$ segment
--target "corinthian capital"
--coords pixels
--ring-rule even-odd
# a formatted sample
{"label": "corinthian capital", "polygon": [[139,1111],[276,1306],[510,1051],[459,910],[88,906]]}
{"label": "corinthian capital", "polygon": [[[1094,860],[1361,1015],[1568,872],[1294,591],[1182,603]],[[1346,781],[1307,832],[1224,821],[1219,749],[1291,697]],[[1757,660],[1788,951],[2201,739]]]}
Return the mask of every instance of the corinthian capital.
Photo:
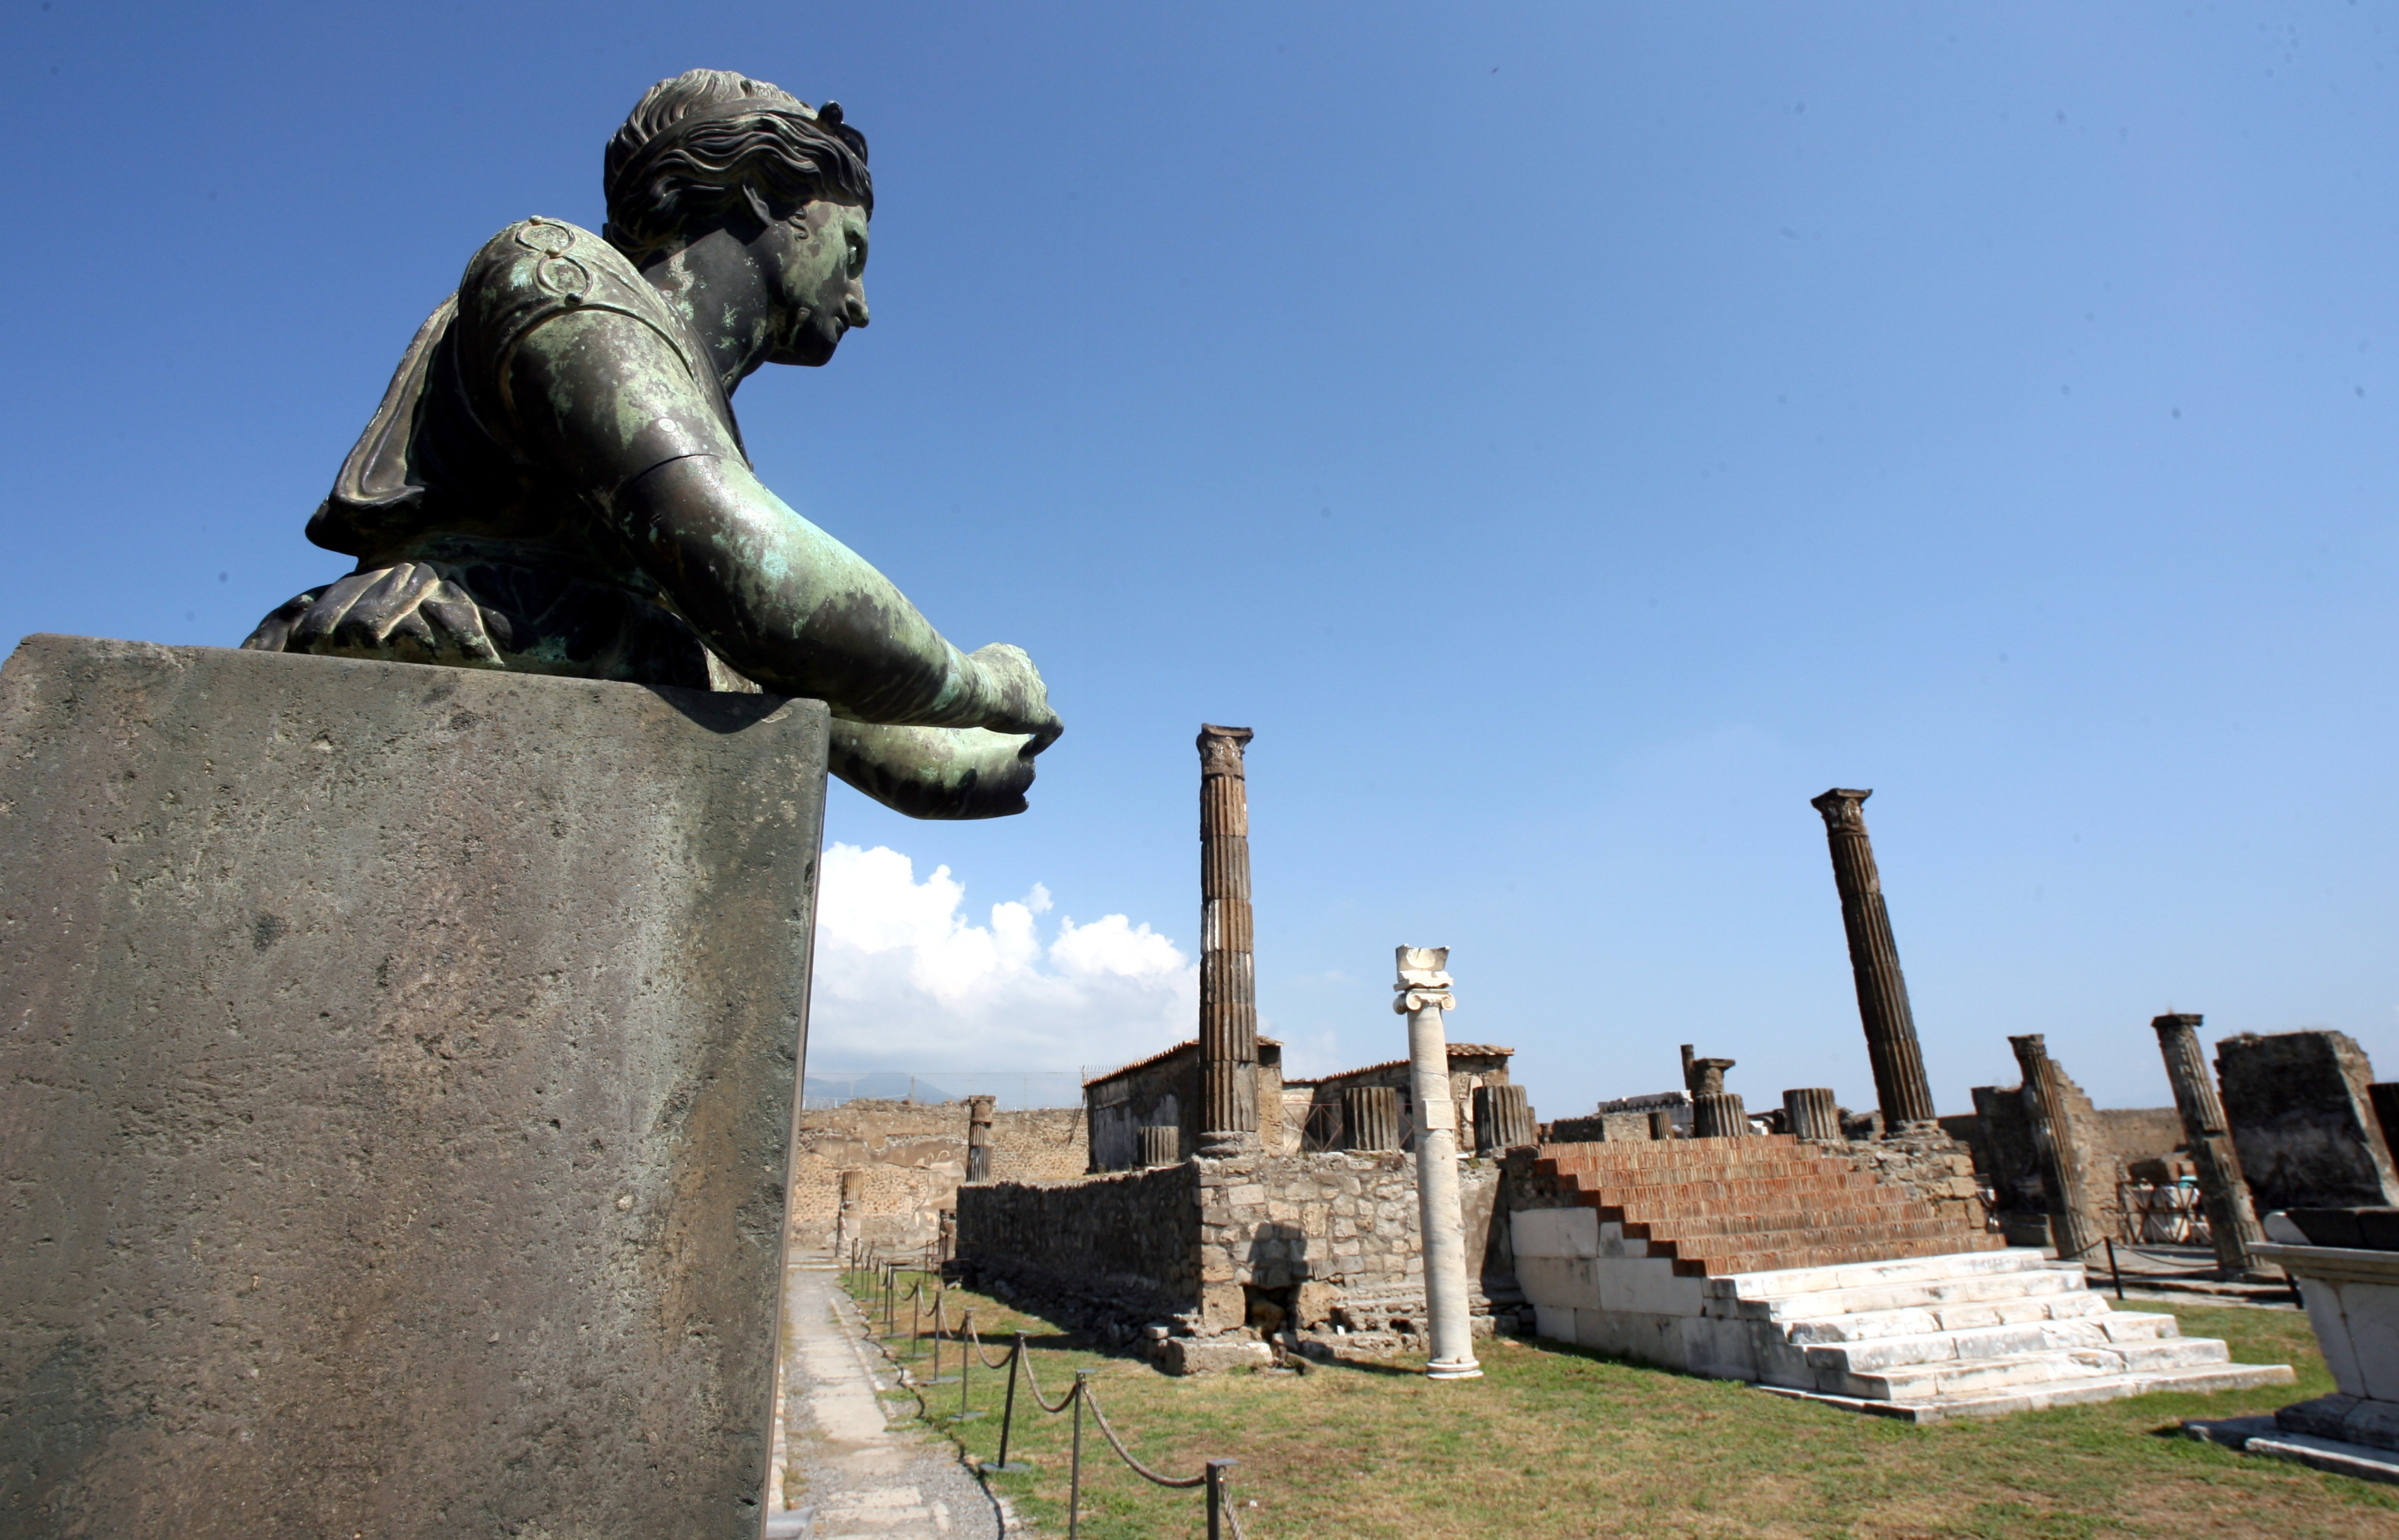
{"label": "corinthian capital", "polygon": [[1253,729],[1203,724],[1196,740],[1201,760],[1203,779],[1214,777],[1245,777],[1243,749],[1254,735]]}
{"label": "corinthian capital", "polygon": [[1864,833],[1862,803],[1873,794],[1870,789],[1859,790],[1834,788],[1812,799],[1810,804],[1821,813],[1830,831]]}

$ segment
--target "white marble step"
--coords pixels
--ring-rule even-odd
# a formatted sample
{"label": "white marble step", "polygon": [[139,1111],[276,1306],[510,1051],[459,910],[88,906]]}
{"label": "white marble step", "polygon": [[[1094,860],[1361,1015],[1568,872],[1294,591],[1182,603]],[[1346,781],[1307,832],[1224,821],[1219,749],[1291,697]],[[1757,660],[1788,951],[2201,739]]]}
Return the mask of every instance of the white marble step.
{"label": "white marble step", "polygon": [[[1712,1313],[1769,1321],[1831,1318],[1908,1309],[1941,1309],[2084,1291],[2087,1280],[2080,1265],[2052,1265],[1991,1272],[1969,1272],[1954,1277],[1939,1277],[1711,1301]],[[1749,1275],[1721,1281],[1738,1281],[1747,1277],[1767,1277],[1775,1275]]]}
{"label": "white marble step", "polygon": [[2053,1267],[2056,1264],[2038,1249],[2017,1248],[2001,1250],[1949,1253],[1927,1257],[1738,1274],[1708,1279],[1710,1296],[1753,1300],[1839,1290],[1945,1281],[1969,1277],[2010,1274]]}
{"label": "white marble step", "polygon": [[1897,1308],[1861,1310],[1813,1317],[1774,1316],[1789,1342],[1800,1346],[1901,1336],[1912,1336],[2049,1320],[2078,1319],[2108,1314],[2111,1306],[2101,1296],[2086,1289],[2055,1288],[2018,1294]]}
{"label": "white marble step", "polygon": [[1806,1347],[1806,1360],[1818,1372],[1832,1371],[1854,1375],[1924,1365],[1959,1365],[2022,1355],[2089,1348],[2105,1349],[2122,1344],[2154,1342],[2178,1336],[2175,1320],[2165,1315],[2106,1311],[2072,1318],[2039,1320],[1979,1328],[1838,1342]]}
{"label": "white marble step", "polygon": [[2122,1374],[2079,1377],[2002,1388],[1904,1400],[1864,1398],[1770,1385],[1756,1386],[1767,1393],[1920,1424],[1960,1418],[1986,1418],[2063,1405],[2083,1404],[2167,1390],[2201,1393],[2292,1384],[2296,1376],[2288,1365],[2247,1365],[2225,1363]]}
{"label": "white marble step", "polygon": [[2053,1381],[2147,1374],[2229,1362],[2229,1349],[2219,1340],[2174,1337],[2154,1341],[2030,1352],[1891,1368],[1879,1371],[1851,1373],[1832,1369],[1819,1371],[1818,1389],[1828,1393],[1877,1400],[1908,1400],[1980,1393]]}

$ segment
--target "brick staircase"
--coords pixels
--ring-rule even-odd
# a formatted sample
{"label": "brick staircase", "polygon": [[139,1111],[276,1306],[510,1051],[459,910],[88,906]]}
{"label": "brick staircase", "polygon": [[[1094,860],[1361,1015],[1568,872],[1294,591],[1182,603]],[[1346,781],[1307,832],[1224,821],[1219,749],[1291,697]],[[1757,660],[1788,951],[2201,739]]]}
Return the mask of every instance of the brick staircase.
{"label": "brick staircase", "polygon": [[1779,1137],[1542,1146],[1531,1169],[1533,1205],[1510,1215],[1517,1279],[1543,1335],[1708,1376],[1749,1380],[1763,1389],[1925,1423],[2174,1389],[2205,1391],[2291,1381],[2287,1366],[2232,1364],[2224,1343],[2182,1337],[2171,1316],[2118,1310],[2087,1288],[2083,1266],[2003,1244],[1843,1160]]}
{"label": "brick staircase", "polygon": [[1838,1156],[1823,1155],[1786,1134],[1743,1138],[1547,1145],[1539,1149],[1536,1179],[1555,1183],[1559,1196],[1597,1210],[1602,1223],[1620,1225],[1622,1236],[1647,1242],[1647,1255],[1672,1259],[1678,1277],[1707,1277],[2000,1250],[2001,1238],[1968,1227]]}

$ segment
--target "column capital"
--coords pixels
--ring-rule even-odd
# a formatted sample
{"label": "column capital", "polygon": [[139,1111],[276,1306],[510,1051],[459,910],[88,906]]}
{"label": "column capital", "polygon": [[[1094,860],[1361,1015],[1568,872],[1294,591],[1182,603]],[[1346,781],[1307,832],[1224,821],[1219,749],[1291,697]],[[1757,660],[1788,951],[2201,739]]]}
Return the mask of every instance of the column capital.
{"label": "column capital", "polygon": [[1395,948],[1398,979],[1393,986],[1398,994],[1393,1003],[1395,1012],[1403,1015],[1425,1008],[1450,1009],[1455,1007],[1451,976],[1446,972],[1447,947],[1418,948],[1403,945]]}
{"label": "column capital", "polygon": [[1245,777],[1243,753],[1245,747],[1254,736],[1254,729],[1203,723],[1196,740],[1201,760],[1203,779],[1213,777]]}
{"label": "column capital", "polygon": [[1837,832],[1864,832],[1862,804],[1873,794],[1871,789],[1850,789],[1833,788],[1810,800],[1810,805],[1821,813],[1829,831]]}
{"label": "column capital", "polygon": [[2203,1023],[2203,1016],[2196,1013],[2168,1013],[2154,1017],[2151,1023],[2152,1027],[2162,1034],[2170,1031],[2182,1028],[2196,1029]]}

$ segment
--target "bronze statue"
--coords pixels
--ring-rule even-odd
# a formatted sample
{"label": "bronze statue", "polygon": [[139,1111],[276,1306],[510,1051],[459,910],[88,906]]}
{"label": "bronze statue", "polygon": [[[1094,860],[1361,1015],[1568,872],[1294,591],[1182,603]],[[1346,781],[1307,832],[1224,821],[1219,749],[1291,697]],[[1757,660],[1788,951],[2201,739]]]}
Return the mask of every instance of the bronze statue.
{"label": "bronze statue", "polygon": [[609,143],[604,159],[608,223],[600,235],[539,216],[505,228],[474,255],[458,288],[417,331],[377,412],[306,528],[312,542],[359,560],[354,573],[278,607],[243,644],[250,648],[817,697],[833,709],[833,769],[868,795],[917,817],[983,817],[1022,811],[1037,756],[1063,730],[1027,655],[1003,643],[960,653],[871,564],[788,507],[752,475],[729,399],[740,381],[765,362],[823,366],[848,330],[869,324],[861,280],[874,196],[863,139],[831,101],[815,110],[773,85],[701,69],[651,88]]}

